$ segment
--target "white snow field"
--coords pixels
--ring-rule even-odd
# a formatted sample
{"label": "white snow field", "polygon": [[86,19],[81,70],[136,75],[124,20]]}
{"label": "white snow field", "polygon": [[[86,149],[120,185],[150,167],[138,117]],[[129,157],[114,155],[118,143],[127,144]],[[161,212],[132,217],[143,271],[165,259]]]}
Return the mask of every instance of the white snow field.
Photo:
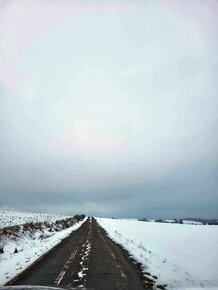
{"label": "white snow field", "polygon": [[145,272],[149,273],[157,276],[157,283],[162,284],[167,284],[169,289],[187,289],[200,287],[208,289],[218,289],[218,226],[209,226],[162,223],[153,223],[140,221],[108,219],[104,218],[97,218],[98,222],[107,232],[110,237],[116,242],[122,245],[138,262],[142,263]]}
{"label": "white snow field", "polygon": [[[28,222],[46,221],[51,227],[46,227],[46,225],[41,229],[35,229],[31,232],[22,232],[17,236],[10,237],[6,237],[3,243],[3,253],[0,253],[0,286],[4,285],[19,274],[52,248],[77,229],[85,222],[86,218],[70,227],[59,231],[53,222],[57,220],[63,219],[63,216],[53,215],[51,220],[49,215],[35,214],[34,213],[31,219],[31,213],[23,213],[25,214],[19,212],[17,217],[21,216],[23,221],[27,223],[27,219],[24,217],[28,217]],[[39,219],[33,219],[37,216]],[[52,221],[48,223],[48,219],[49,220]],[[14,218],[16,215],[14,213]],[[1,236],[0,241],[1,243]]]}
{"label": "white snow field", "polygon": [[49,214],[36,213],[7,210],[0,210],[0,228],[7,227],[5,226],[10,226],[19,225],[32,222],[36,223],[39,222],[45,222],[45,221],[49,223],[54,222],[57,220],[66,219],[64,218],[69,218],[70,216],[63,215]]}

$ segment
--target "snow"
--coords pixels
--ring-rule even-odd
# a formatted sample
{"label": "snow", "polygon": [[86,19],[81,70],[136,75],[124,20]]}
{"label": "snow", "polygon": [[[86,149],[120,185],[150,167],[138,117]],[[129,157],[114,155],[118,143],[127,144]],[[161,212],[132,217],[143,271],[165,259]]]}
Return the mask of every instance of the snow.
{"label": "snow", "polygon": [[190,287],[198,287],[214,289],[209,287],[216,287],[218,290],[218,226],[204,226],[198,225],[192,226],[184,224],[158,223],[148,223],[140,221],[124,220],[97,218],[98,222],[108,233],[111,238],[116,242],[120,244],[138,261],[142,263],[145,272],[158,276],[157,282],[161,284],[167,284],[169,289],[190,289]]}
{"label": "snow", "polygon": [[[0,255],[0,286],[5,284],[15,277],[52,248],[59,243],[77,229],[85,222],[86,218],[85,219],[66,229],[57,232],[50,229],[43,229],[43,236],[41,231],[36,231],[34,237],[24,234],[15,240],[8,240],[4,247],[4,253]],[[15,248],[17,247],[18,253],[14,253]]]}
{"label": "snow", "polygon": [[45,222],[45,221],[49,223],[56,222],[54,221],[59,220],[71,217],[71,216],[51,214],[46,214],[29,212],[25,212],[8,210],[0,210],[0,228],[2,228],[8,226],[20,225],[22,224],[34,222],[34,223],[41,222]]}
{"label": "snow", "polygon": [[168,219],[163,221],[170,223],[175,223],[175,220],[173,219]]}

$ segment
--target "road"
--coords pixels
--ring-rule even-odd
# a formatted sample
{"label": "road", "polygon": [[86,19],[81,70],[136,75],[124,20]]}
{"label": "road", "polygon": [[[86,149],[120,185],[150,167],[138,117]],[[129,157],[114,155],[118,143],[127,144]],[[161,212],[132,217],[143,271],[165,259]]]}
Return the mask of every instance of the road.
{"label": "road", "polygon": [[81,287],[99,290],[140,290],[148,288],[148,284],[144,281],[139,267],[129,259],[127,253],[119,246],[112,242],[107,235],[105,231],[97,222],[94,218],[88,218],[79,229],[74,232],[51,251],[42,259],[27,271],[20,275],[17,280],[12,283],[15,285],[38,285],[66,287],[67,286],[71,288],[76,287]]}

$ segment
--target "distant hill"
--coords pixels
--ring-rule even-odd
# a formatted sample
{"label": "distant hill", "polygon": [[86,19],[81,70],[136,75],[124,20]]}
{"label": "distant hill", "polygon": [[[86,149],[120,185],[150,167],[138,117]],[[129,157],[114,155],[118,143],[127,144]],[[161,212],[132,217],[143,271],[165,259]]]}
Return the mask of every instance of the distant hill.
{"label": "distant hill", "polygon": [[216,219],[212,219],[196,218],[192,218],[174,219],[157,219],[153,220],[145,218],[137,219],[140,221],[151,222],[168,223],[175,223],[184,224],[201,225],[218,225],[218,218]]}
{"label": "distant hill", "polygon": [[218,225],[218,218],[216,219],[211,219],[195,218],[184,218],[184,220],[191,221],[201,222],[202,224],[217,225]]}

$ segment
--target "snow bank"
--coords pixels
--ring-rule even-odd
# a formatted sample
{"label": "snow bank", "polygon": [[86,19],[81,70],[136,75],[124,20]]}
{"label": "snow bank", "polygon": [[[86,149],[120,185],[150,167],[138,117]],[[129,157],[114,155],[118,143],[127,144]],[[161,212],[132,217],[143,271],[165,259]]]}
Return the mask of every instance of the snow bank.
{"label": "snow bank", "polygon": [[143,264],[145,271],[157,276],[158,283],[163,284],[167,284],[169,288],[179,288],[188,289],[191,287],[216,287],[218,290],[218,226],[192,226],[183,224],[149,223],[138,221],[109,219],[97,218],[99,223],[108,233],[111,238],[116,242],[120,244],[129,251],[129,252],[135,259]]}

